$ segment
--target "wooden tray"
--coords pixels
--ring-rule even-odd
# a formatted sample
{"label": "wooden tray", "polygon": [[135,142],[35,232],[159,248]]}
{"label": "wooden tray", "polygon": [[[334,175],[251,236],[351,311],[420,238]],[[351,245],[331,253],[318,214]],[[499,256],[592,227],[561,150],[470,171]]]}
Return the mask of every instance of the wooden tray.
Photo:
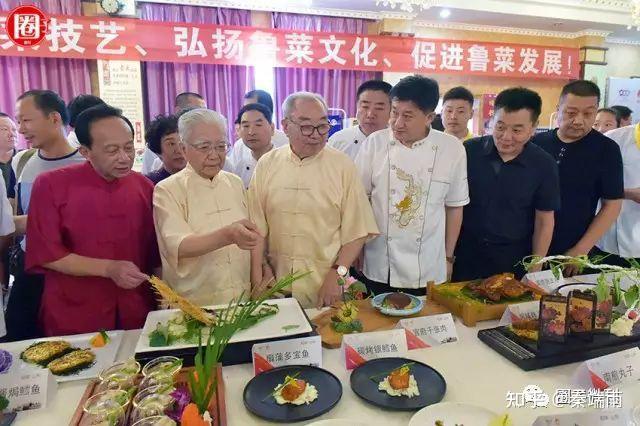
{"label": "wooden tray", "polygon": [[[511,304],[522,303],[522,301],[497,304],[489,304],[478,301],[467,299],[458,299],[447,294],[443,294],[438,290],[439,286],[429,282],[427,291],[428,299],[448,308],[450,312],[462,319],[463,324],[469,327],[474,327],[478,321],[497,320],[501,318],[507,308]],[[470,282],[462,282],[460,283],[450,283],[446,284],[449,288],[452,286],[458,286],[463,287]]]}
{"label": "wooden tray", "polygon": [[[364,332],[388,330],[395,328],[398,322],[402,317],[387,316],[382,314],[372,306],[370,300],[360,300],[355,302],[359,309],[358,318],[362,323]],[[336,312],[336,308],[332,308],[315,317],[312,322],[317,328],[318,335],[320,334],[323,346],[328,348],[335,349],[340,347],[342,342],[342,334],[335,331],[331,326],[331,318]],[[433,301],[426,300],[423,309],[418,313],[414,315],[405,317],[409,318],[446,313],[450,311],[447,308],[438,304]]]}
{"label": "wooden tray", "polygon": [[[213,398],[209,406],[209,411],[213,419],[212,426],[226,426],[227,424],[224,384],[221,365],[217,366],[217,388],[216,397]],[[69,423],[70,426],[79,426],[84,414],[83,407],[85,403],[90,397],[94,395],[99,383],[98,379],[94,379],[89,382],[86,388],[71,420]],[[176,384],[187,386],[188,380],[188,373],[193,368],[183,368],[178,374],[176,380]],[[127,413],[127,418],[131,413],[131,404],[129,404],[129,409]],[[128,418],[125,425],[132,425]],[[143,378],[140,375],[140,380]]]}

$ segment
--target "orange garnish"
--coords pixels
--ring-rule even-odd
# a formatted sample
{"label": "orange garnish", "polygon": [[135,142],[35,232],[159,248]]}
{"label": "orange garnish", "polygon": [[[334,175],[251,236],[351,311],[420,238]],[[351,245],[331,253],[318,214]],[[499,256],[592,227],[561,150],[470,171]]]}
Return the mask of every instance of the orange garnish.
{"label": "orange garnish", "polygon": [[181,417],[180,422],[182,426],[209,426],[203,419],[201,414],[199,413],[197,405],[194,403],[189,403],[185,408],[183,412]]}

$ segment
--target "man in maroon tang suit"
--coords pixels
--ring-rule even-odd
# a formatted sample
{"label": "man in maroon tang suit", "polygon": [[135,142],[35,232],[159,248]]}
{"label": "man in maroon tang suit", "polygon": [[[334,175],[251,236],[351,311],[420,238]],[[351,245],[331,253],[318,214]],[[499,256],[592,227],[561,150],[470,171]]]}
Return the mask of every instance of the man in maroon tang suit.
{"label": "man in maroon tang suit", "polygon": [[117,109],[104,104],[87,109],[78,117],[75,129],[82,155],[89,160],[84,164],[71,166],[45,173],[37,178],[33,187],[27,227],[29,250],[26,260],[26,270],[42,272],[45,278],[43,298],[39,318],[42,329],[47,336],[93,332],[102,329],[133,329],[142,327],[148,312],[154,308],[155,302],[147,276],[160,264],[152,214],[153,185],[147,178],[131,170],[134,160],[134,131],[131,122]]}

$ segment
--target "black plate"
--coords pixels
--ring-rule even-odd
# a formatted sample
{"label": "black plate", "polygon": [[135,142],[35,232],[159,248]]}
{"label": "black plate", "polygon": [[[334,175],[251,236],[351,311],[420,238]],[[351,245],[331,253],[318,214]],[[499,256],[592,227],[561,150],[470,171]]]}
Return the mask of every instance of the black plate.
{"label": "black plate", "polygon": [[[420,362],[404,358],[381,358],[368,361],[355,369],[352,373],[350,379],[351,388],[359,397],[376,406],[390,410],[409,411],[414,411],[439,402],[443,399],[446,392],[446,381],[440,373],[431,367]],[[377,378],[373,380],[369,377],[392,371],[406,363],[414,362],[411,368],[411,373],[417,382],[420,395],[409,398],[404,396],[393,397],[383,391],[378,390],[379,383],[384,377]]]}
{"label": "black plate", "polygon": [[[342,386],[338,378],[326,370],[307,365],[279,367],[262,373],[250,380],[244,389],[243,396],[245,406],[252,414],[267,420],[277,422],[295,422],[312,419],[328,412],[338,403],[342,395]],[[315,386],[318,392],[318,399],[308,404],[297,406],[289,404],[279,405],[273,397],[264,398],[273,392],[274,388],[283,383],[287,375],[291,375],[300,372],[297,378]]]}

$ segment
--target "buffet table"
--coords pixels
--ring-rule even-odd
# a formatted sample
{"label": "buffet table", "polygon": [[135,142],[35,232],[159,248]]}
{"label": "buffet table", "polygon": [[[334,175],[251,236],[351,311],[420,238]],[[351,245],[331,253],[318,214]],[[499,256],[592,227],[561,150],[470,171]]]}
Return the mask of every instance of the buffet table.
{"label": "buffet table", "polygon": [[[556,390],[575,388],[571,380],[578,364],[573,364],[529,372],[522,371],[478,340],[476,334],[479,329],[496,327],[497,321],[480,322],[478,327],[468,328],[455,318],[459,341],[431,348],[409,351],[408,357],[431,365],[443,375],[447,383],[447,391],[443,401],[467,403],[485,407],[498,413],[509,412],[515,425],[531,425],[539,415],[568,413],[584,410],[568,407],[557,408],[552,403],[546,408],[512,408],[507,410],[506,392],[521,392],[526,385],[537,385],[552,398]],[[363,402],[351,390],[349,384],[350,372],[345,369],[340,350],[323,349],[323,367],[335,374],[343,383],[343,397],[333,410],[314,421],[325,419],[349,419],[352,425],[407,425],[413,413],[389,412],[378,409]],[[57,395],[46,409],[19,413],[15,424],[28,426],[57,425],[66,424],[70,419],[87,385],[87,380],[59,384]],[[253,416],[244,408],[242,395],[245,385],[253,376],[252,364],[224,367],[223,376],[225,381],[228,422],[229,426],[263,425],[271,424]],[[139,332],[135,330],[126,332],[117,356],[118,361],[132,356]],[[640,405],[640,387],[637,383],[623,387],[623,408],[630,408]],[[307,310],[311,319],[318,314],[318,310]],[[314,423],[310,421],[301,424]]]}

